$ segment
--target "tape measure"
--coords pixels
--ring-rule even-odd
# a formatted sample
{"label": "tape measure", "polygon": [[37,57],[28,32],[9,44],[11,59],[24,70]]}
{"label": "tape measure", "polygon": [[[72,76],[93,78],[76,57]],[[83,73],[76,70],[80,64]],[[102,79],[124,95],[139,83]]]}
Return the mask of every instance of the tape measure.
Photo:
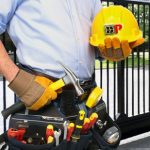
{"label": "tape measure", "polygon": [[95,106],[99,101],[102,95],[103,91],[100,87],[95,87],[90,94],[86,102],[86,106],[89,108],[91,108]]}

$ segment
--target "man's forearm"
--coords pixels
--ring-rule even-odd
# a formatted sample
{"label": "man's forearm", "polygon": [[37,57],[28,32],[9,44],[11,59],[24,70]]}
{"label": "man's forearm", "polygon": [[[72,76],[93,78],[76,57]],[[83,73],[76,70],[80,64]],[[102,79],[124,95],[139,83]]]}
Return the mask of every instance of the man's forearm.
{"label": "man's forearm", "polygon": [[6,79],[7,80],[10,82],[14,79],[19,70],[19,69],[10,58],[6,51],[2,42],[0,40],[0,73],[2,73],[2,74]]}

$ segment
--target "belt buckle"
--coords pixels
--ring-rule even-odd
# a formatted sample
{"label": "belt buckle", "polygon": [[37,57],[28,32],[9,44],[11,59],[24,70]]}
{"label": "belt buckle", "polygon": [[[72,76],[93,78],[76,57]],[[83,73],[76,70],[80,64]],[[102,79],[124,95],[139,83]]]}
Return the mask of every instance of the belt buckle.
{"label": "belt buckle", "polygon": [[91,80],[82,80],[80,83],[81,86],[87,85],[90,81],[91,83]]}

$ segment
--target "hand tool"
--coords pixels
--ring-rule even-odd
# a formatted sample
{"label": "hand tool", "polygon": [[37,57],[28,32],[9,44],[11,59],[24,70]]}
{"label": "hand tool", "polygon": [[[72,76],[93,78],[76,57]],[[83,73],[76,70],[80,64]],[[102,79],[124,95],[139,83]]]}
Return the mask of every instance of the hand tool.
{"label": "hand tool", "polygon": [[82,133],[87,134],[92,127],[93,127],[97,120],[98,116],[98,114],[96,113],[92,113],[88,119],[89,119],[89,124],[87,121],[87,124],[85,128],[86,128],[84,131],[84,128]]}
{"label": "hand tool", "polygon": [[54,131],[54,135],[56,142],[56,146],[60,145],[59,144],[59,138],[61,134],[61,130],[59,129],[58,131]]}
{"label": "hand tool", "polygon": [[52,121],[57,121],[61,122],[62,121],[63,123],[64,119],[65,118],[60,117],[56,117],[44,116],[38,116],[42,118],[40,119]]}
{"label": "hand tool", "polygon": [[115,126],[110,127],[112,128],[107,129],[103,135],[103,137],[106,141],[107,142],[110,144],[114,144],[115,143],[119,140],[120,136],[119,131]]}
{"label": "hand tool", "polygon": [[92,107],[96,106],[96,104],[100,101],[103,91],[100,87],[95,87],[92,91],[88,97],[87,101],[86,102],[86,106],[89,108],[94,108]]}
{"label": "hand tool", "polygon": [[[79,83],[79,80],[73,72],[63,64],[61,63],[60,65],[62,66],[66,74],[66,75],[57,81],[51,84],[49,87],[50,88],[54,90],[57,90],[66,85],[71,84],[74,86],[77,94],[77,96],[81,96],[84,92],[84,91],[81,87]],[[20,110],[25,108],[25,104],[24,106],[23,102],[19,101],[20,102],[17,102],[11,106],[1,112],[4,118],[6,119],[9,115],[14,113]]]}
{"label": "hand tool", "polygon": [[77,107],[78,105],[78,110],[84,110],[85,112],[85,117],[87,117],[89,112],[85,104],[85,102],[81,102],[83,103],[78,103]]}
{"label": "hand tool", "polygon": [[100,120],[97,120],[96,124],[99,129],[101,129],[105,126],[107,125],[108,121],[103,122],[99,119]]}
{"label": "hand tool", "polygon": [[73,142],[77,142],[80,138],[80,134],[84,121],[85,115],[85,111],[84,110],[80,110],[77,118],[75,124],[75,129],[71,137]]}
{"label": "hand tool", "polygon": [[44,137],[41,137],[40,144],[41,145],[46,144]]}
{"label": "hand tool", "polygon": [[41,136],[37,131],[33,137],[33,144],[38,145],[42,144],[41,143],[42,136]]}
{"label": "hand tool", "polygon": [[46,139],[47,141],[49,136],[54,136],[54,130],[53,125],[49,124],[48,126],[47,124],[46,133]]}
{"label": "hand tool", "polygon": [[24,140],[20,141],[24,144],[26,144],[28,143]]}
{"label": "hand tool", "polygon": [[22,141],[23,139],[24,133],[25,135],[26,130],[22,128],[23,129],[20,129],[16,130],[18,129],[9,128],[7,132],[7,136],[10,138],[14,138],[19,141]]}
{"label": "hand tool", "polygon": [[30,136],[27,140],[27,144],[32,144],[33,142],[33,138],[31,137]]}
{"label": "hand tool", "polygon": [[29,128],[29,123],[24,121],[27,121],[25,120],[23,121],[17,121],[16,123],[16,127],[17,129],[21,129],[21,128],[25,129]]}
{"label": "hand tool", "polygon": [[87,134],[89,128],[90,120],[89,118],[86,118],[85,117],[84,122],[81,132],[83,134]]}
{"label": "hand tool", "polygon": [[100,129],[102,129],[104,126],[104,124],[99,118],[96,122],[96,126]]}
{"label": "hand tool", "polygon": [[64,135],[63,140],[66,140],[67,134],[67,130],[69,123],[69,121],[65,121],[63,124],[64,130]]}
{"label": "hand tool", "polygon": [[71,136],[74,130],[75,125],[73,124],[75,123],[70,123],[68,126],[67,132],[67,136],[66,140],[69,141],[70,141]]}
{"label": "hand tool", "polygon": [[47,144],[49,144],[53,142],[54,141],[54,137],[50,136],[49,135],[47,142]]}
{"label": "hand tool", "polygon": [[90,120],[89,129],[96,123],[98,116],[98,114],[96,113],[92,113],[89,118]]}
{"label": "hand tool", "polygon": [[46,144],[45,138],[43,137],[37,132],[38,133],[28,135],[28,137],[26,139],[27,144],[31,144],[38,145]]}

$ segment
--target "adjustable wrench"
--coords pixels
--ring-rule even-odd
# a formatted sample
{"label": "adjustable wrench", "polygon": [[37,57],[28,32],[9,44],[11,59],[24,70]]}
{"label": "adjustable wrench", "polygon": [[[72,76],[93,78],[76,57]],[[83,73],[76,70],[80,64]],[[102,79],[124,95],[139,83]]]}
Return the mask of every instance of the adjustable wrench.
{"label": "adjustable wrench", "polygon": [[59,131],[54,131],[54,135],[56,143],[56,146],[60,145],[59,144],[59,138],[61,134],[61,129],[57,130]]}
{"label": "adjustable wrench", "polygon": [[69,123],[69,121],[65,121],[63,125],[64,129],[64,135],[63,139],[66,140],[67,135],[67,131]]}

